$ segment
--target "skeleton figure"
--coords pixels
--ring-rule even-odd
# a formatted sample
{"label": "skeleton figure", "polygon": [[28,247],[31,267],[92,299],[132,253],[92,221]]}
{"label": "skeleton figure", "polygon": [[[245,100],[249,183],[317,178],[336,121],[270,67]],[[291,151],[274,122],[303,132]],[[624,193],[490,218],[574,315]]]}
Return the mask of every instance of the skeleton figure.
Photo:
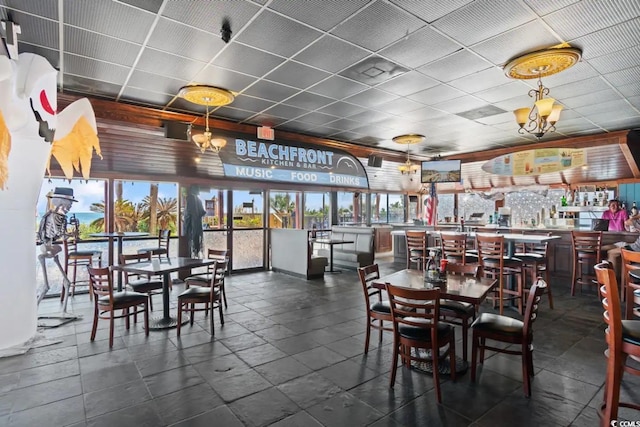
{"label": "skeleton figure", "polygon": [[66,215],[69,211],[73,202],[78,201],[73,198],[73,189],[69,188],[56,188],[53,193],[46,196],[51,199],[53,207],[42,217],[37,234],[37,244],[40,245],[41,252],[38,257],[43,270],[44,282],[37,293],[37,302],[39,304],[50,288],[49,285],[46,266],[46,259],[53,259],[60,270],[63,278],[63,285],[65,289],[65,296],[63,304],[63,312],[66,313],[67,303],[69,292],[70,283],[61,264],[58,256],[62,249],[60,245],[55,243],[60,239],[66,239],[70,236],[67,233],[67,227],[68,223]]}

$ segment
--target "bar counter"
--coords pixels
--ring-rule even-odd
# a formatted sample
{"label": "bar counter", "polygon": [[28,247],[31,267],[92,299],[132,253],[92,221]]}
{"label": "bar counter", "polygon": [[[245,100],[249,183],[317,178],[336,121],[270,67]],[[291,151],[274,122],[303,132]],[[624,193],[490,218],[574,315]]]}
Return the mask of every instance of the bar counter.
{"label": "bar counter", "polygon": [[[550,232],[561,237],[549,242],[549,263],[550,273],[554,276],[571,278],[573,263],[571,233],[572,229],[563,228],[513,227],[495,227],[479,225],[465,225],[465,230],[486,233],[520,233],[525,232],[546,233]],[[406,263],[406,246],[404,234],[404,230],[417,230],[451,232],[459,230],[459,224],[448,223],[440,224],[435,227],[409,224],[395,224],[392,230],[394,262]],[[632,243],[638,238],[638,232],[603,232],[602,246],[611,245],[617,242],[625,242]],[[429,247],[434,245],[433,236],[429,236],[428,241]],[[589,229],[575,228],[575,230],[586,231]],[[602,254],[606,260],[606,252]]]}

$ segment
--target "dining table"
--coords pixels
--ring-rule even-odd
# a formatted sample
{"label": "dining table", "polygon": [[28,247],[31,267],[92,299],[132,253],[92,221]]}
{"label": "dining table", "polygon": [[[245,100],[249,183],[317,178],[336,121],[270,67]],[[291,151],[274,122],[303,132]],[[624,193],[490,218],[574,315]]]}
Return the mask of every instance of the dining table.
{"label": "dining table", "polygon": [[[150,316],[149,321],[149,330],[156,330],[172,328],[177,326],[177,316],[172,314],[170,310],[170,287],[171,273],[210,265],[215,263],[216,259],[208,259],[181,257],[168,257],[170,258],[154,259],[149,262],[134,263],[114,266],[114,269],[122,271],[144,275],[162,275],[163,279],[163,312],[161,316],[157,315]],[[189,316],[182,316],[182,322],[183,324],[189,321]]]}
{"label": "dining table", "polygon": [[[404,269],[371,281],[371,286],[378,289],[386,289],[386,284],[416,289],[427,289],[438,288],[442,299],[446,299],[473,304],[477,308],[498,283],[498,279],[478,278],[472,276],[452,274],[450,273],[430,279],[424,275],[423,270],[409,269]],[[456,356],[456,373],[462,373],[466,371],[469,363],[462,358]],[[439,363],[439,372],[446,375],[450,374],[450,363]],[[432,372],[432,364],[427,364],[419,368],[427,372]]]}
{"label": "dining table", "polygon": [[[109,239],[108,252],[108,265],[118,265],[123,249],[123,240],[126,238],[134,238],[145,237],[149,235],[149,233],[143,232],[99,232],[90,234],[90,237],[103,238]],[[117,282],[117,290],[122,291],[122,275],[119,271]],[[113,252],[113,243],[114,239],[117,243],[117,258],[114,263]]]}
{"label": "dining table", "polygon": [[330,265],[329,273],[336,273],[341,271],[339,270],[334,270],[334,259],[333,261],[334,254],[334,245],[341,245],[345,244],[356,243],[352,240],[349,240],[333,238],[328,238],[316,238],[312,241],[319,244],[328,245],[330,254],[329,259],[329,267]]}

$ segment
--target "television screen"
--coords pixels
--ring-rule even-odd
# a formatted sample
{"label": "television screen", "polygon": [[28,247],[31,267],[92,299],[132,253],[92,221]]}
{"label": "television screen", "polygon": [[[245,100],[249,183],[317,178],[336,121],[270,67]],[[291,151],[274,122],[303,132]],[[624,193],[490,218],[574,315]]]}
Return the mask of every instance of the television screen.
{"label": "television screen", "polygon": [[461,160],[437,160],[435,161],[423,161],[421,165],[421,183],[444,182],[461,182]]}

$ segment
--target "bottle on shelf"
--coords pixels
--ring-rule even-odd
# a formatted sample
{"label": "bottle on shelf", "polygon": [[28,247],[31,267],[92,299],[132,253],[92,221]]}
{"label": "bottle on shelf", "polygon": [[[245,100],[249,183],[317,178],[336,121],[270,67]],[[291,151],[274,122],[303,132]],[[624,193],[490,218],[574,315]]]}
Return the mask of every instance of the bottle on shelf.
{"label": "bottle on shelf", "polygon": [[574,196],[573,192],[570,189],[567,194],[566,203],[567,203],[566,206],[572,206],[574,202],[573,198]]}
{"label": "bottle on shelf", "polygon": [[566,207],[568,204],[567,199],[564,194],[563,196],[562,194],[561,201],[561,206]]}
{"label": "bottle on shelf", "polygon": [[632,204],[631,210],[630,212],[630,216],[634,216],[638,215],[638,210],[635,200]]}

